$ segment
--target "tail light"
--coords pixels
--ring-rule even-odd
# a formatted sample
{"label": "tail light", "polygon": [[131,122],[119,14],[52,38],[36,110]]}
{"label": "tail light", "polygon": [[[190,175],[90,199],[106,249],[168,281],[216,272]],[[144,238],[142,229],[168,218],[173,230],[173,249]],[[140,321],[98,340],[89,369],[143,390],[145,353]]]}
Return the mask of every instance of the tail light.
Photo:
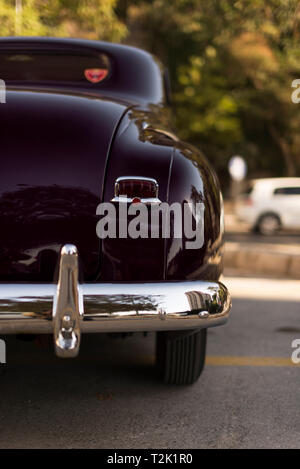
{"label": "tail light", "polygon": [[253,204],[253,200],[249,197],[248,197],[244,199],[244,204],[248,206],[252,206]]}
{"label": "tail light", "polygon": [[119,177],[115,183],[115,195],[113,201],[118,202],[123,201],[137,203],[137,202],[150,203],[159,203],[158,194],[158,184],[156,180],[152,178],[140,177]]}

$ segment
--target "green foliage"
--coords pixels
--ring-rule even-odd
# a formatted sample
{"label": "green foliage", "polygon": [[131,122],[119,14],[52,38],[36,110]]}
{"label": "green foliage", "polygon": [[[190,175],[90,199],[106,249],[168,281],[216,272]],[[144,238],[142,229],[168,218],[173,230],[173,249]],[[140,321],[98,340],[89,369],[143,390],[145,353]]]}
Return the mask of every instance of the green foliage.
{"label": "green foliage", "polygon": [[225,171],[228,160],[234,153],[239,153],[247,159],[251,174],[296,174],[300,169],[299,133],[300,107],[291,102],[291,81],[300,76],[300,50],[298,45],[300,32],[300,5],[298,0],[175,0],[171,2],[160,0],[127,2],[126,17],[132,43],[146,48],[161,58],[170,68],[175,105],[177,125],[183,138],[192,142],[201,148],[215,164],[221,174]]}
{"label": "green foliage", "polygon": [[[0,13],[1,35],[39,35],[81,37],[114,41],[122,40],[147,49],[159,57],[169,67],[176,113],[176,123],[182,137],[202,149],[213,162],[221,175],[226,173],[228,159],[234,154],[239,153],[247,159],[251,175],[272,175],[297,174],[300,169],[300,137],[299,133],[300,115],[300,106],[291,102],[292,80],[300,77],[300,0],[84,0],[0,0]],[[22,14],[15,15],[15,2],[22,3]]]}
{"label": "green foliage", "polygon": [[40,21],[39,12],[36,6],[36,0],[27,0],[22,9],[22,13],[16,14],[15,2],[10,0],[1,0],[0,5],[0,13],[1,35],[6,36],[16,35],[20,34],[25,35],[32,35],[32,31],[36,35],[42,35],[47,33],[47,30],[42,22]]}
{"label": "green foliage", "polygon": [[127,31],[125,24],[116,17],[115,10],[117,0],[53,0],[49,1],[41,0],[18,0],[22,7],[16,14],[16,0],[0,0],[0,13],[1,35],[6,36],[14,35],[33,36],[45,35],[52,36],[79,37],[91,39],[98,39],[118,42],[125,36]]}

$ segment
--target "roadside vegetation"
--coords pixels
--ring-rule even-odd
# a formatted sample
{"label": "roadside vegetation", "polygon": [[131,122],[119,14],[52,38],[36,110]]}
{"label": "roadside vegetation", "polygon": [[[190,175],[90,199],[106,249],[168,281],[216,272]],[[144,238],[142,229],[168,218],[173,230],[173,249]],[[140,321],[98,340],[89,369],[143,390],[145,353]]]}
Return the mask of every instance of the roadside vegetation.
{"label": "roadside vegetation", "polygon": [[182,137],[198,146],[214,164],[222,182],[227,180],[227,162],[233,154],[240,154],[247,160],[250,176],[269,176],[300,175],[300,105],[292,102],[292,81],[300,77],[300,2],[296,0],[171,0],[54,0],[50,1],[34,0],[1,0],[0,5],[1,35],[42,35],[86,38],[122,42],[142,47],[155,54],[169,67],[176,118],[176,126]]}

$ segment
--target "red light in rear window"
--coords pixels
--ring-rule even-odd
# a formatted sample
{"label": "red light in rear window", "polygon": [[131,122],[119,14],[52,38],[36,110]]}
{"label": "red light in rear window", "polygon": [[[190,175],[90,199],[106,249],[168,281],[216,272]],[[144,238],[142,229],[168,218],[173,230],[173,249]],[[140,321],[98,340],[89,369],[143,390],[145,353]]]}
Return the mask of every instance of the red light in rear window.
{"label": "red light in rear window", "polygon": [[87,80],[93,83],[98,83],[103,80],[105,79],[108,74],[108,70],[106,69],[86,69],[84,72],[84,74]]}

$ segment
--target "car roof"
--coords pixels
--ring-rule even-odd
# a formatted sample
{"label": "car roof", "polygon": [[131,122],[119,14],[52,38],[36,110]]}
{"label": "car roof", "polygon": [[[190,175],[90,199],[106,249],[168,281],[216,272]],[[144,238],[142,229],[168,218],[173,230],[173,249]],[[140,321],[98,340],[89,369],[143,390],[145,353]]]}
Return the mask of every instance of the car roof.
{"label": "car roof", "polygon": [[285,177],[281,178],[260,178],[251,180],[252,185],[265,185],[273,187],[275,186],[279,187],[292,186],[296,186],[300,185],[300,177]]}

